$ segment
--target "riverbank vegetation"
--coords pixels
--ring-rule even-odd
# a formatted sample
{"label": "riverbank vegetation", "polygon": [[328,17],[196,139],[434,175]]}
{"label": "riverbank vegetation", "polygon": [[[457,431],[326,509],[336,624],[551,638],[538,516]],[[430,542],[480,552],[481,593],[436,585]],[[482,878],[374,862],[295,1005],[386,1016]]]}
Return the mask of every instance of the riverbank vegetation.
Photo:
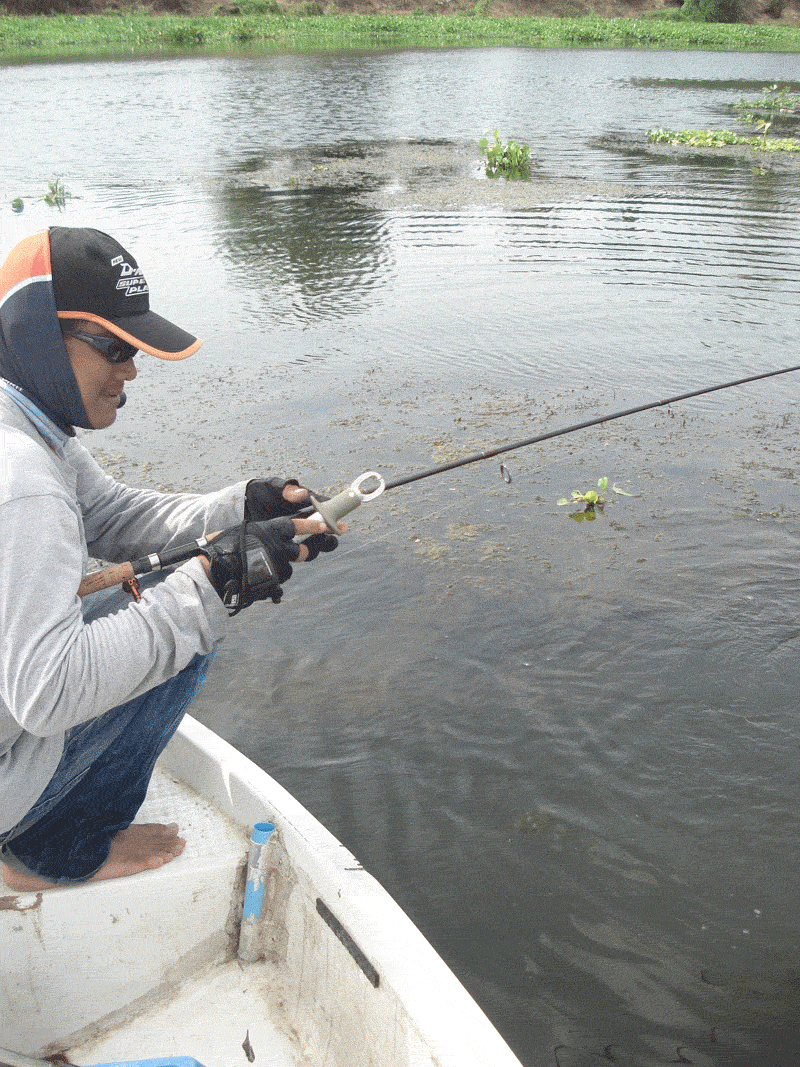
{"label": "riverbank vegetation", "polygon": [[615,17],[591,13],[569,13],[542,15],[486,15],[484,0],[471,0],[473,5],[455,13],[439,14],[421,10],[375,14],[348,14],[326,7],[324,12],[317,0],[296,0],[279,10],[277,0],[241,0],[237,7],[224,10],[218,6],[203,14],[162,13],[133,7],[99,12],[38,15],[10,13],[10,6],[20,7],[18,0],[4,6],[0,2],[0,61],[9,62],[38,58],[59,58],[102,53],[136,55],[188,52],[301,51],[360,49],[497,46],[502,45],[545,47],[617,47],[800,52],[800,28],[791,8],[789,22],[784,8],[782,18],[737,23],[695,21],[678,8],[663,8]]}

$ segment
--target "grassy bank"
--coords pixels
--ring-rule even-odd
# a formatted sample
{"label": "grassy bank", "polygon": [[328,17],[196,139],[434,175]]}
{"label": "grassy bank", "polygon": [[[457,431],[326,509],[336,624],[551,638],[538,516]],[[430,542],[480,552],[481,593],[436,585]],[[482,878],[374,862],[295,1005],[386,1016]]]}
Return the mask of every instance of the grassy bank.
{"label": "grassy bank", "polygon": [[212,15],[196,17],[142,13],[32,16],[0,15],[0,61],[9,62],[39,58],[61,58],[102,53],[136,55],[195,52],[231,53],[251,50],[279,52],[392,48],[469,47],[500,45],[547,47],[617,47],[800,52],[800,28],[792,26],[700,23],[683,20],[677,11],[661,11],[650,16],[604,18],[594,15],[575,17],[494,17],[465,13],[446,15],[419,14],[361,15],[330,14],[301,17],[294,15]]}

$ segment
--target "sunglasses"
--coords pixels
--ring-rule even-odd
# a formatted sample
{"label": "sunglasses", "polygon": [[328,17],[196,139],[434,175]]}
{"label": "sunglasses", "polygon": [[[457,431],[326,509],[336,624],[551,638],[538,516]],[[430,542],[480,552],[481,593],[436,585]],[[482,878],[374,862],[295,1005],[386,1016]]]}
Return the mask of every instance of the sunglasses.
{"label": "sunglasses", "polygon": [[118,364],[125,363],[137,353],[138,348],[116,337],[101,336],[84,332],[67,330],[63,332],[65,336],[76,337],[97,350],[112,364]]}

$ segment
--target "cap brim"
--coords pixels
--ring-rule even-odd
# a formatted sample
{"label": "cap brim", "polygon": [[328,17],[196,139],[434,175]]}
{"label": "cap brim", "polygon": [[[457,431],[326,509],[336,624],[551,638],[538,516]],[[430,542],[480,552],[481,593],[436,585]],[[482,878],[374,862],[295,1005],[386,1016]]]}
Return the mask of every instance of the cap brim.
{"label": "cap brim", "polygon": [[130,316],[114,321],[91,313],[74,311],[59,311],[58,318],[89,321],[98,323],[120,338],[151,355],[164,360],[177,361],[189,357],[201,347],[202,341],[152,311],[148,311],[139,315]]}

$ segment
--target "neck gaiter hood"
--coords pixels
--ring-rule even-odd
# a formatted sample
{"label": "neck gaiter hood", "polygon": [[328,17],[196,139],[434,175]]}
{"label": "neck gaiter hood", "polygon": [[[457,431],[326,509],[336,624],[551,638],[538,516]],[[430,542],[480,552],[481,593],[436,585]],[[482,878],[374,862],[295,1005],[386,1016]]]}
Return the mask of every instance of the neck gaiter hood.
{"label": "neck gaiter hood", "polygon": [[70,363],[59,325],[52,281],[49,233],[44,232],[25,239],[16,246],[0,268],[0,375],[17,386],[61,429],[70,436],[74,436],[74,427],[91,428]]}

